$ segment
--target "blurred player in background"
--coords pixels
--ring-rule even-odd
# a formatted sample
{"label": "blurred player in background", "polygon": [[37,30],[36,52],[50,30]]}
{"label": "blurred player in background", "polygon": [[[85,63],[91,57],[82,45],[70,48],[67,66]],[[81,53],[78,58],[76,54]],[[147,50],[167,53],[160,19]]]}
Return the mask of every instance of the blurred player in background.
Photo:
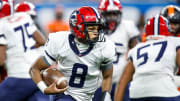
{"label": "blurred player in background", "polygon": [[[180,37],[180,8],[178,6],[174,5],[169,5],[165,6],[160,12],[160,16],[161,15],[168,19],[169,20],[171,29],[169,33],[170,35],[171,36]],[[146,38],[145,33],[143,33],[142,36],[142,41],[145,42]]]}
{"label": "blurred player in background", "polygon": [[4,0],[3,2],[0,2],[2,7],[1,8],[0,12],[2,13],[0,14],[9,14],[9,16],[7,16],[7,15],[0,19],[0,67],[5,66],[7,69],[7,77],[0,85],[0,92],[1,90],[0,97],[0,101],[48,101],[48,97],[41,93],[30,77],[29,72],[29,70],[32,65],[40,55],[37,53],[36,49],[40,46],[44,45],[45,41],[44,39],[34,24],[34,23],[30,16],[26,13],[14,13],[10,15],[10,12],[11,6],[6,2],[6,5],[9,5],[5,10],[1,9],[5,6]]}
{"label": "blurred player in background", "polygon": [[[48,35],[49,34],[44,33],[46,32],[42,30],[37,21],[37,14],[35,6],[33,3],[26,1],[22,2],[20,2],[16,4],[14,8],[15,8],[15,12],[25,12],[29,14],[34,21],[38,29],[40,29],[41,33],[42,31],[44,35],[47,39]],[[40,53],[38,54],[43,54],[43,48],[45,47],[41,47],[36,50]],[[51,95],[50,97],[50,101],[52,99]],[[54,67],[56,66],[51,66]]]}
{"label": "blurred player in background", "polygon": [[[24,12],[30,15],[34,22],[37,28],[41,30],[38,31],[42,32],[44,33],[39,33],[46,37],[46,40],[48,35],[45,33],[46,32],[42,30],[37,21],[37,14],[35,6],[33,3],[26,1],[23,2],[20,2],[16,4],[14,8],[15,10],[15,12]],[[39,53],[40,54],[44,54],[42,53],[43,51],[43,46],[40,47],[36,49]]]}
{"label": "blurred player in background", "polygon": [[[107,98],[111,99],[109,94],[111,86],[112,78],[113,66],[112,62],[115,55],[115,47],[113,43],[107,39],[107,40],[104,39],[102,31],[102,21],[100,15],[96,10],[97,9],[87,6],[83,6],[73,11],[70,17],[69,21],[71,30],[69,31],[63,31],[55,33],[49,34],[49,38],[45,46],[44,56],[38,59],[32,67],[30,71],[31,76],[34,81],[41,90],[43,92],[46,94],[56,94],[54,100],[55,101],[91,101],[95,91],[98,86],[99,76],[102,72],[103,76],[102,86],[103,96],[101,97],[102,101],[107,101]],[[44,83],[40,74],[41,70],[43,70],[56,63],[58,60],[58,68],[60,72],[64,74],[68,81],[70,87],[63,89],[56,89],[56,82],[47,87],[45,83]]]}
{"label": "blurred player in background", "polygon": [[2,1],[9,2],[7,3],[11,6],[10,10],[11,14],[14,13],[14,7],[13,9],[14,5],[14,0],[0,0]]}
{"label": "blurred player in background", "polygon": [[48,32],[51,33],[61,31],[68,31],[69,29],[69,24],[65,22],[63,18],[64,14],[64,10],[63,6],[59,5],[57,5],[55,9],[55,20],[51,21],[48,25]]}
{"label": "blurred player in background", "polygon": [[45,37],[47,37],[47,33],[46,35],[45,30],[44,32],[38,23],[37,18],[37,14],[35,6],[33,3],[26,1],[22,1],[24,2],[20,2],[16,4],[14,8],[15,10],[15,12],[25,12],[29,14],[34,21],[34,22],[36,26],[42,33]]}
{"label": "blurred player in background", "polygon": [[169,27],[168,20],[162,16],[156,15],[158,16],[153,17],[148,21],[147,22],[145,26],[145,31],[147,38],[146,42],[145,43],[141,43],[139,44],[131,50],[129,52],[128,56],[129,60],[127,65],[126,66],[122,76],[117,87],[115,95],[115,101],[122,101],[123,96],[126,85],[131,81],[130,88],[130,95],[131,101],[180,101],[180,94],[177,89],[174,82],[174,74],[176,70],[177,70],[180,65],[180,38],[172,37],[167,37],[169,34]]}
{"label": "blurred player in background", "polygon": [[[139,32],[134,22],[125,20],[122,19],[122,8],[121,4],[119,0],[101,0],[98,7],[99,10],[104,19],[105,25],[105,29],[104,27],[106,37],[111,40],[115,44],[116,48],[116,58],[114,62],[113,61],[114,66],[113,73],[113,83],[111,95],[113,101],[113,99],[115,86],[118,81],[123,70],[127,62],[126,57],[126,55],[129,49],[133,48],[138,42],[137,37],[139,36]],[[93,101],[100,101],[99,97],[102,93],[101,88],[99,88],[96,92]],[[123,101],[129,101],[129,97],[128,88],[127,86],[126,94]]]}
{"label": "blurred player in background", "polygon": [[[13,5],[12,5],[13,3],[12,2],[9,2],[9,3],[5,3],[8,2],[8,0],[2,0],[2,3],[1,3],[2,5],[1,6],[0,18],[6,17],[5,16],[7,16],[13,13]],[[7,72],[5,68],[4,65],[0,65],[0,83],[2,82],[2,80],[4,80],[7,75]],[[3,36],[0,36],[0,37],[3,37]],[[11,0],[11,1],[13,1]],[[12,6],[10,7],[10,6]],[[12,7],[12,8],[11,8]]]}
{"label": "blurred player in background", "polygon": [[170,32],[171,34],[169,35],[173,36],[180,37],[180,7],[179,7],[175,5],[169,5],[165,7],[161,10],[160,14],[165,17],[169,20],[171,29]]}
{"label": "blurred player in background", "polygon": [[[170,34],[171,36],[180,37],[180,7],[179,7],[175,5],[169,5],[165,7],[161,10],[160,14],[168,19],[170,23],[171,31],[170,29]],[[178,85],[178,89],[180,92],[180,76],[175,76],[175,80],[177,87]],[[177,75],[180,75],[180,68],[177,73]]]}
{"label": "blurred player in background", "polygon": [[[2,0],[2,3],[4,1],[9,3],[1,7],[3,8],[1,9],[2,11],[0,14],[0,18],[4,17],[5,16],[9,15],[9,13],[12,14],[14,10],[13,9],[14,4],[14,0]],[[0,83],[3,82],[1,81],[5,79],[7,75],[7,71],[6,71],[5,67],[0,67]],[[11,8],[8,7],[11,6]],[[6,13],[6,15],[3,14]],[[8,12],[7,13],[7,11],[8,11]]]}

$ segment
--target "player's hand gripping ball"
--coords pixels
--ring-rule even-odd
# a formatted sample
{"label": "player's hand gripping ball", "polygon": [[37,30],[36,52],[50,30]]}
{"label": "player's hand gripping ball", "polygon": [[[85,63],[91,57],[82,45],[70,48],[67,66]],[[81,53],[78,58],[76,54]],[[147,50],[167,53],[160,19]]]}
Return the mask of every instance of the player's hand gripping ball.
{"label": "player's hand gripping ball", "polygon": [[51,85],[53,82],[57,81],[56,86],[58,89],[62,89],[67,87],[68,86],[67,81],[67,80],[62,73],[55,68],[49,68],[45,70],[41,73],[43,81],[47,84],[47,86]]}

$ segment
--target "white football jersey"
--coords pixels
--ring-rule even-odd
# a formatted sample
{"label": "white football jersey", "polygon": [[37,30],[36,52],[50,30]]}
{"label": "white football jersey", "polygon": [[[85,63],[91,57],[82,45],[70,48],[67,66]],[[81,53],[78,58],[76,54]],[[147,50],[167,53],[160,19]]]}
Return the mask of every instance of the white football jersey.
{"label": "white football jersey", "polygon": [[36,53],[34,49],[35,42],[33,38],[33,33],[37,30],[30,16],[25,13],[14,13],[13,15],[6,17],[1,20],[0,21],[0,44],[6,45],[6,64],[8,75],[9,76],[13,77],[30,78],[29,71],[29,69],[38,57],[40,55],[36,54]]}
{"label": "white football jersey", "polygon": [[174,97],[180,95],[174,82],[174,76],[176,69],[177,71],[176,60],[176,51],[180,46],[180,39],[178,38],[172,37],[168,37],[164,39],[154,40],[147,41],[146,43],[141,43],[136,46],[136,47],[129,51],[128,58],[132,59],[135,70],[135,72],[133,76],[133,80],[131,81],[130,90],[130,97],[133,98],[152,97]]}
{"label": "white football jersey", "polygon": [[126,58],[126,54],[128,50],[128,43],[130,39],[139,35],[139,31],[136,26],[132,21],[124,20],[123,19],[117,28],[116,28],[115,32],[111,34],[106,36],[108,39],[114,42],[116,48],[116,52],[121,54],[122,55],[116,54],[115,61],[112,63],[114,63],[113,76],[113,82],[118,82],[118,81],[127,62]]}
{"label": "white football jersey", "polygon": [[[73,35],[68,32],[59,32],[55,33],[49,34],[49,38],[45,46],[45,52],[44,54],[47,61],[50,65],[54,64],[57,59],[58,63],[58,69],[64,74],[67,79],[69,83],[69,87],[67,91],[64,93],[70,95],[78,101],[89,101],[93,98],[94,93],[98,86],[99,75],[101,74],[101,70],[104,69],[109,66],[109,69],[112,65],[112,62],[115,55],[115,47],[113,43],[107,40],[104,42],[98,42],[93,46],[95,47],[88,47],[88,45],[82,45],[82,47],[76,48],[74,39]],[[79,48],[85,48],[85,46],[86,46],[87,49],[81,53],[77,50],[84,50]]]}

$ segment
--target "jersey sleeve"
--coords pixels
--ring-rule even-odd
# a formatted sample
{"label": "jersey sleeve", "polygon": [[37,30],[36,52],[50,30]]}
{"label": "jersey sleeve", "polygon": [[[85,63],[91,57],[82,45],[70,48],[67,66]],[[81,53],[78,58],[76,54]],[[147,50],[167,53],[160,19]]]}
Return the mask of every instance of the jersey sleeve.
{"label": "jersey sleeve", "polygon": [[56,47],[55,48],[56,44],[54,40],[55,40],[53,34],[49,34],[49,36],[48,40],[47,40],[45,45],[44,48],[44,56],[45,58],[48,63],[48,64],[52,65],[56,63],[57,53],[56,54],[57,50],[56,52],[57,48]]}
{"label": "jersey sleeve", "polygon": [[103,61],[101,63],[101,70],[107,70],[112,67],[113,62],[115,58],[115,45],[111,42],[109,42],[111,41],[107,42],[105,48],[104,47],[102,52],[104,53],[102,53],[104,57],[103,56]]}
{"label": "jersey sleeve", "polygon": [[0,45],[6,45],[7,43],[7,42],[5,34],[5,30],[3,26],[4,26],[4,22],[1,21],[0,24],[1,22],[0,27]]}

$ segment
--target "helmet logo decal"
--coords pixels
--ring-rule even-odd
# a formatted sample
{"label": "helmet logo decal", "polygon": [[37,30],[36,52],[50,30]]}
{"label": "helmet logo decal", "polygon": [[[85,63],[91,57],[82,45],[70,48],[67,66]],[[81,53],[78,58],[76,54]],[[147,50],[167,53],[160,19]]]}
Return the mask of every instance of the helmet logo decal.
{"label": "helmet logo decal", "polygon": [[85,16],[86,19],[96,19],[96,17],[94,16]]}
{"label": "helmet logo decal", "polygon": [[76,17],[78,13],[79,15],[79,10],[78,12],[77,10],[73,12],[70,18],[70,24],[71,22],[72,26],[75,26],[77,22],[77,18]]}

